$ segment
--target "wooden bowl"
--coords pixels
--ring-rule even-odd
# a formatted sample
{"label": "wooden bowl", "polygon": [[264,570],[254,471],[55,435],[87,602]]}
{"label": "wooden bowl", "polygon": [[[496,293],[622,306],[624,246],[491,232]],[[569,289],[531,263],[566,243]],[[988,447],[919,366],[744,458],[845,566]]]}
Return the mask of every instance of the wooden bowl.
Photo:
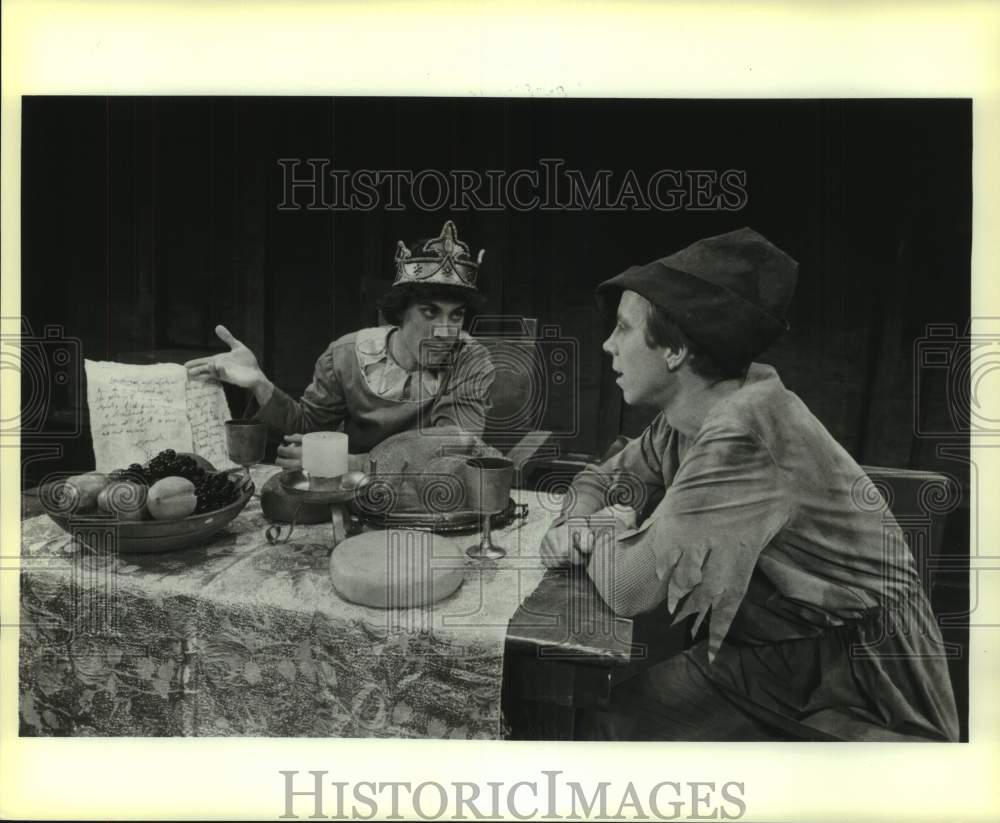
{"label": "wooden bowl", "polygon": [[108,533],[112,528],[117,531],[118,552],[122,554],[139,554],[175,551],[203,545],[227,526],[246,507],[253,495],[254,489],[252,482],[248,481],[241,489],[240,497],[233,503],[216,511],[203,513],[176,520],[120,521],[113,515],[100,511],[62,515],[48,510],[47,515],[67,533],[78,532],[82,541],[88,544],[87,531],[97,536]]}

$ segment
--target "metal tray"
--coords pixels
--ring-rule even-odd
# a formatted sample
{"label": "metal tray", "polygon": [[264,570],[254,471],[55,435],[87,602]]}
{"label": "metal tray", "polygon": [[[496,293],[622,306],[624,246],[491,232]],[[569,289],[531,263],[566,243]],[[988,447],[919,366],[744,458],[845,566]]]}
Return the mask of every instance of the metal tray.
{"label": "metal tray", "polygon": [[[406,512],[376,513],[357,506],[352,506],[353,513],[364,525],[376,528],[396,528],[425,529],[444,534],[454,534],[480,531],[482,515],[478,511],[466,510],[439,513],[417,512]],[[517,520],[526,519],[528,512],[528,505],[515,503],[511,498],[505,511],[492,515],[490,526],[494,529],[504,528]]]}

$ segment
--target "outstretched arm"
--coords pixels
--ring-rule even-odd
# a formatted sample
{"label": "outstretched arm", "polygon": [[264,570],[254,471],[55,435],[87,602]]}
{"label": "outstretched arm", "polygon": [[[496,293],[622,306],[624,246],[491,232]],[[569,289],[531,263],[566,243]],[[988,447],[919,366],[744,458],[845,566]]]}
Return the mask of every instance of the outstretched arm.
{"label": "outstretched arm", "polygon": [[252,393],[258,407],[253,419],[262,420],[281,434],[295,434],[326,429],[335,429],[342,421],[346,413],[346,404],[339,378],[334,367],[334,343],[316,361],[313,379],[299,401],[294,400],[271,382],[260,367],[254,353],[220,324],[215,330],[218,337],[230,347],[230,351],[185,362],[189,377],[204,380],[218,380],[249,389]]}
{"label": "outstretched arm", "polygon": [[254,414],[255,419],[266,421],[270,427],[283,434],[301,434],[315,431],[336,429],[345,418],[347,409],[345,393],[334,362],[336,344],[332,343],[316,361],[312,380],[303,393],[300,399],[296,400],[277,387],[273,387],[268,398]]}
{"label": "outstretched arm", "polygon": [[274,389],[273,385],[261,369],[253,352],[222,325],[217,325],[214,331],[221,341],[230,347],[229,351],[215,355],[191,360],[184,364],[190,378],[205,380],[218,380],[251,390],[258,403],[262,406],[268,402]]}

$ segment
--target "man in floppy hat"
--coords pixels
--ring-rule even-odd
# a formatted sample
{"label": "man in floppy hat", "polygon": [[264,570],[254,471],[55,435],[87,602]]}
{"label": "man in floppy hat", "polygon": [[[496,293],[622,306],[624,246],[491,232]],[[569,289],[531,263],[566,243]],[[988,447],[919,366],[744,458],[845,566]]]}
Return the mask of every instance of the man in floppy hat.
{"label": "man in floppy hat", "polygon": [[[666,602],[676,621],[695,614],[695,629],[706,620],[708,638],[618,687],[608,710],[588,713],[583,725],[586,736],[619,739],[737,740],[741,739],[956,740],[957,715],[938,629],[903,534],[866,474],[769,366],[751,362],[786,329],[785,316],[797,279],[797,262],[756,232],[746,228],[705,239],[648,265],[633,267],[600,285],[600,295],[618,300],[617,325],[605,344],[626,402],[661,409],[646,431],[601,465],[589,466],[575,481],[565,509],[543,540],[542,555],[548,565],[583,564],[602,596],[617,613],[633,616]],[[634,511],[608,505],[623,493],[663,496],[650,515],[639,524]]]}
{"label": "man in floppy hat", "polygon": [[366,453],[392,435],[422,427],[449,427],[478,436],[484,427],[494,370],[486,349],[461,329],[468,309],[481,307],[483,298],[476,285],[484,251],[473,257],[467,244],[459,240],[454,222],[448,220],[438,237],[397,244],[395,283],[378,304],[388,324],[354,331],[332,342],[316,361],[313,380],[297,401],[269,381],[250,350],[220,325],[215,331],[231,351],[186,363],[191,377],[214,378],[250,389],[259,407],[254,418],[265,421],[290,441],[278,449],[278,463],[286,468],[298,468],[301,457],[301,433],[342,428],[348,435],[352,454]]}

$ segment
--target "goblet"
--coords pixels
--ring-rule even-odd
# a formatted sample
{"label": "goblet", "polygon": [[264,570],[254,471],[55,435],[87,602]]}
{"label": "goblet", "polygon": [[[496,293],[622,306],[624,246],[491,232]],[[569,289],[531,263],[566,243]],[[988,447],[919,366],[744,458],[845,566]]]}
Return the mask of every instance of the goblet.
{"label": "goblet", "polygon": [[479,543],[470,546],[465,550],[468,556],[475,559],[489,558],[495,560],[506,556],[506,550],[493,544],[491,536],[491,518],[493,514],[504,511],[508,506],[513,474],[513,462],[502,458],[480,457],[471,459],[464,466],[465,482],[470,508],[480,513],[483,519],[482,537]]}
{"label": "goblet", "polygon": [[267,427],[264,422],[247,419],[232,419],[225,422],[225,426],[227,449],[230,459],[244,467],[248,471],[251,466],[262,461],[265,455],[267,432]]}

